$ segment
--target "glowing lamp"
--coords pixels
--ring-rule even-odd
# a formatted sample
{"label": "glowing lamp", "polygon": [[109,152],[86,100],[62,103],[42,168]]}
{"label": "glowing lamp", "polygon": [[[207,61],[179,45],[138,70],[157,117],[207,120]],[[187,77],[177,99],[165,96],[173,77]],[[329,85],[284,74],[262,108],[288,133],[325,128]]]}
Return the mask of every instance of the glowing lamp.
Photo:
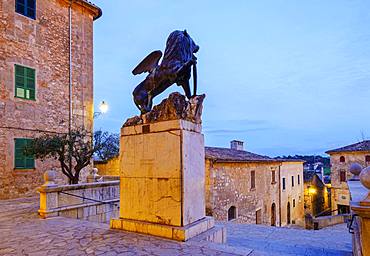
{"label": "glowing lamp", "polygon": [[309,195],[310,194],[316,194],[317,190],[314,188],[308,188]]}
{"label": "glowing lamp", "polygon": [[99,109],[101,113],[105,113],[107,112],[109,108],[108,104],[104,101],[102,101],[99,107]]}

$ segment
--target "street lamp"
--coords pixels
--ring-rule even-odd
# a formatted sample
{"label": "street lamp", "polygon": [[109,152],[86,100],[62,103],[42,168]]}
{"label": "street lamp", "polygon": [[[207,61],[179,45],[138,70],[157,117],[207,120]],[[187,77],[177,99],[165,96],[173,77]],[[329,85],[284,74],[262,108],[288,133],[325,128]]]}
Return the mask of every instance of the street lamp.
{"label": "street lamp", "polygon": [[101,112],[102,113],[106,113],[107,112],[109,108],[108,104],[104,101],[102,101],[99,107],[99,108]]}
{"label": "street lamp", "polygon": [[93,118],[94,117],[95,118],[101,115],[102,114],[106,113],[109,109],[109,105],[104,101],[102,101],[99,106],[99,110],[101,111],[98,112],[94,112]]}

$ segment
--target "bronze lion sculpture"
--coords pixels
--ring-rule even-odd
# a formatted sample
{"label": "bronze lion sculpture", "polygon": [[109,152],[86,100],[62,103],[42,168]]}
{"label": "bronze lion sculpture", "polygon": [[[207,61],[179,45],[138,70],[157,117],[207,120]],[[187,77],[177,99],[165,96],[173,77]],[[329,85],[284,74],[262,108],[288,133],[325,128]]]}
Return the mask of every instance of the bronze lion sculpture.
{"label": "bronze lion sculpture", "polygon": [[[163,58],[160,64],[159,63],[163,53],[160,50],[154,51],[141,61],[132,72],[135,75],[140,74],[145,72],[149,72],[146,78],[134,89],[133,94],[134,102],[143,115],[152,109],[153,98],[161,93],[175,83],[183,88],[186,96],[189,99],[196,95],[197,83],[196,58],[194,54],[199,50],[199,46],[195,44],[195,43],[186,31],[178,31],[178,30],[171,33],[168,38]],[[193,94],[191,94],[190,84],[189,82],[191,75],[191,67],[193,67]]]}

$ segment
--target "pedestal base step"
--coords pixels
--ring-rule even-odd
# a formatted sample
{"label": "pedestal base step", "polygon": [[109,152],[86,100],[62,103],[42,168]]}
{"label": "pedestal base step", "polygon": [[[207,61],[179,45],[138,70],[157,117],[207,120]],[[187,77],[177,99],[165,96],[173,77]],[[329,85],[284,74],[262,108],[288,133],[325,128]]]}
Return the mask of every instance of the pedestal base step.
{"label": "pedestal base step", "polygon": [[110,226],[113,229],[117,229],[156,236],[170,239],[180,241],[186,241],[209,230],[209,231],[213,230],[217,233],[209,233],[209,240],[212,240],[211,236],[213,236],[215,240],[219,240],[221,241],[220,237],[227,237],[223,235],[224,230],[215,229],[214,226],[215,226],[213,217],[208,217],[208,216],[204,218],[186,226],[182,227],[173,226],[154,223],[140,221],[120,218],[121,219],[111,219]]}
{"label": "pedestal base step", "polygon": [[214,227],[201,234],[197,236],[192,238],[191,241],[198,242],[211,242],[216,243],[223,244],[227,242],[227,236],[226,227],[222,225],[215,225]]}

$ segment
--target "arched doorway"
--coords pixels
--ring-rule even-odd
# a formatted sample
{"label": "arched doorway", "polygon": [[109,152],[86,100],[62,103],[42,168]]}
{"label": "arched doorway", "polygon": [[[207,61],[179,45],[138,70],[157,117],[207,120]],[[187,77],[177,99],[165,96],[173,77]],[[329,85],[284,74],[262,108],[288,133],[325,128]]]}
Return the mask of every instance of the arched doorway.
{"label": "arched doorway", "polygon": [[235,219],[236,219],[236,208],[235,206],[231,206],[228,210],[228,221]]}
{"label": "arched doorway", "polygon": [[271,226],[276,226],[276,206],[274,202],[271,207]]}
{"label": "arched doorway", "polygon": [[290,202],[288,202],[287,205],[287,224],[291,224],[291,219],[290,206]]}

